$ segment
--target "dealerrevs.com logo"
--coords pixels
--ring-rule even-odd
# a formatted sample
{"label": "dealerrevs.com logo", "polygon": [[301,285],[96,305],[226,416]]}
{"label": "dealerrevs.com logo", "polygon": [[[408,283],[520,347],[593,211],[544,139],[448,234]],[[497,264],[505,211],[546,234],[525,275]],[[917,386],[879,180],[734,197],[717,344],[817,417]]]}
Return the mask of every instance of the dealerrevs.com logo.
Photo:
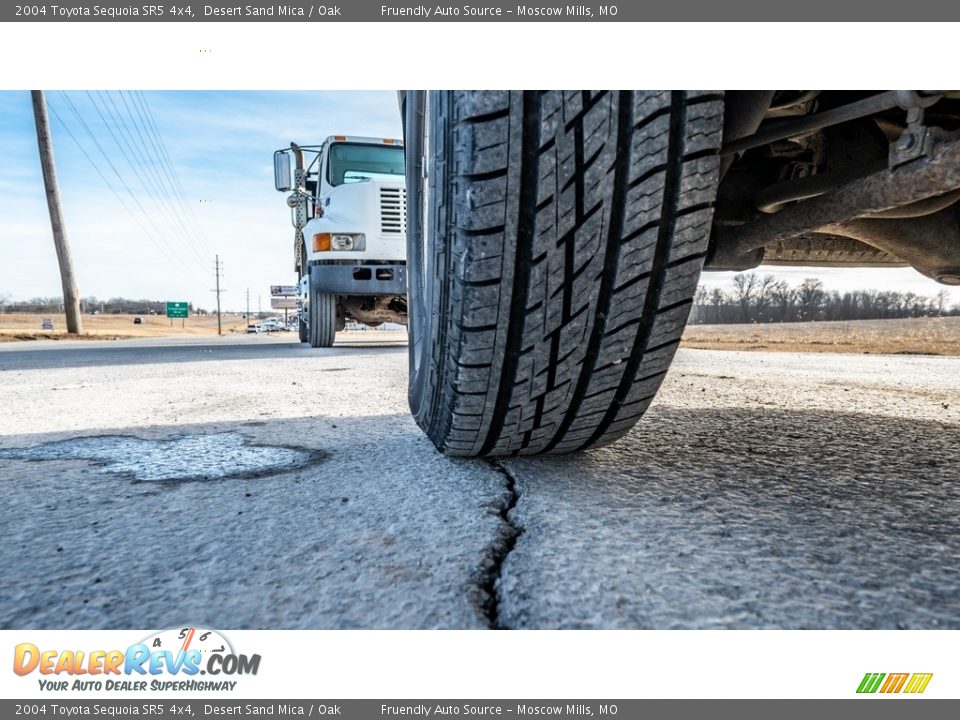
{"label": "dealerrevs.com logo", "polygon": [[920,694],[924,692],[933,677],[933,673],[868,673],[864,675],[856,691],[859,694],[871,694],[875,693],[888,694]]}
{"label": "dealerrevs.com logo", "polygon": [[46,691],[233,691],[237,684],[236,676],[257,675],[262,656],[236,653],[227,639],[217,631],[196,627],[184,627],[162,631],[124,649],[103,650],[47,649],[28,642],[15,645],[13,669],[16,675],[25,677],[36,674],[40,689]]}

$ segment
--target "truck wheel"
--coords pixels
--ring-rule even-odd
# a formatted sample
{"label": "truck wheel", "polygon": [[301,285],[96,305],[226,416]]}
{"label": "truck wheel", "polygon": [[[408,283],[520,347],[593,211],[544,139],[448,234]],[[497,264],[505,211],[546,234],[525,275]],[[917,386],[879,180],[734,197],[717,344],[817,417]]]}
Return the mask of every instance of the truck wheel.
{"label": "truck wheel", "polygon": [[314,348],[325,347],[331,347],[334,343],[337,324],[336,295],[316,292],[311,287],[309,309],[309,345]]}
{"label": "truck wheel", "polygon": [[604,445],[624,435],[645,412],[668,369],[686,321],[708,245],[718,181],[724,97],[718,92],[446,92],[407,92],[403,98],[407,157],[410,372],[409,402],[416,421],[441,451],[460,456],[559,453]]}
{"label": "truck wheel", "polygon": [[309,335],[308,326],[302,318],[298,318],[298,335],[300,343],[304,343],[309,341]]}

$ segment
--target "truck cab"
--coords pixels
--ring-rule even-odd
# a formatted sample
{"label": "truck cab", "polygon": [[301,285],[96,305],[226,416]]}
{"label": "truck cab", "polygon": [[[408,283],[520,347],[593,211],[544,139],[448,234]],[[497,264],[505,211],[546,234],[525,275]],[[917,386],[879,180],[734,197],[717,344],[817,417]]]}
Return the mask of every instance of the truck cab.
{"label": "truck cab", "polygon": [[274,153],[275,186],[278,191],[290,193],[287,200],[294,229],[294,265],[299,280],[299,338],[314,347],[331,347],[335,334],[350,320],[376,327],[384,322],[407,323],[405,158],[402,140],[338,135],[328,137],[319,147],[293,144]]}

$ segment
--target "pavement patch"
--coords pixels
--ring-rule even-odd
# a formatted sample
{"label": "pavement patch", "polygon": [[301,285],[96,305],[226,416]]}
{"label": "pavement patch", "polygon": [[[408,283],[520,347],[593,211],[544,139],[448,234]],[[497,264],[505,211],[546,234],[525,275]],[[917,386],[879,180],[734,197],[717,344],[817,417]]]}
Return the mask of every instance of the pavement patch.
{"label": "pavement patch", "polygon": [[298,469],[323,459],[324,454],[317,451],[290,447],[253,444],[239,432],[181,435],[163,439],[146,439],[132,436],[114,435],[73,438],[30,447],[0,450],[0,458],[32,461],[85,460],[97,464],[102,474],[121,475],[140,481],[178,482],[219,480],[268,476]]}

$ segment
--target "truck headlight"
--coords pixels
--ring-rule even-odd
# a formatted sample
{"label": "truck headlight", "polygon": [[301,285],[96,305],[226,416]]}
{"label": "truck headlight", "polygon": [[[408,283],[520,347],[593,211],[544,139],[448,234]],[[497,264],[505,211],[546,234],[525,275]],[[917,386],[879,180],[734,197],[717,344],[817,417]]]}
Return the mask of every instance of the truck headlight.
{"label": "truck headlight", "polygon": [[313,252],[338,251],[361,251],[365,250],[365,235],[361,233],[337,233],[333,234],[329,233],[318,233],[313,235]]}
{"label": "truck headlight", "polygon": [[365,249],[365,239],[363,234],[333,234],[331,237],[331,249],[343,251],[356,251]]}

